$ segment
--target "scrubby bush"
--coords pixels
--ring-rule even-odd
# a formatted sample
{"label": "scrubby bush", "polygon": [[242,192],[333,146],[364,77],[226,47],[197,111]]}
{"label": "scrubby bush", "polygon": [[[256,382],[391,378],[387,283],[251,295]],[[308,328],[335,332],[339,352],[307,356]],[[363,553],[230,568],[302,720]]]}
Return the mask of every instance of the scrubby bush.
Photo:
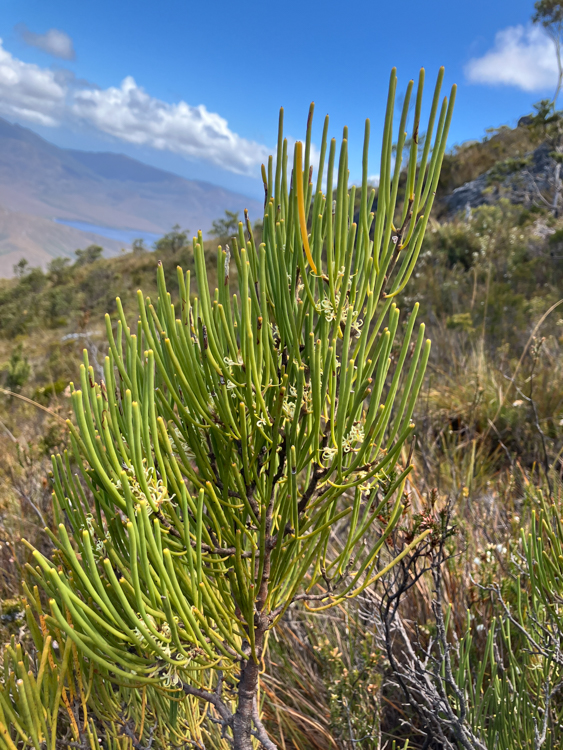
{"label": "scrubby bush", "polygon": [[[440,72],[424,147],[411,140],[404,207],[396,210],[401,160],[392,158],[392,123],[396,78],[393,70],[386,118],[377,212],[370,212],[375,194],[368,184],[369,121],[366,126],[359,226],[350,220],[356,188],[348,189],[347,138],[343,139],[336,171],[336,142],[328,143],[326,119],[316,189],[310,179],[311,109],[305,146],[296,143],[291,176],[287,168],[287,145],[280,122],[277,163],[264,170],[268,190],[261,246],[240,225],[230,247],[217,249],[217,289],[210,291],[201,233],[193,242],[198,296],[192,299],[190,274],[178,269],[179,307],[173,305],[162,265],[158,271],[158,297],[154,304],[139,292],[139,321],[130,329],[119,298],[117,330],[106,320],[110,348],[99,383],[85,353],[78,390],[70,386],[76,424],[70,424],[72,452],[53,459],[55,533],[50,533],[54,557],[35,550],[28,571],[49,598],[47,607],[28,586],[27,597],[39,620],[27,617],[39,651],[49,649],[47,632],[74,661],[66,662],[67,678],[90,696],[69,726],[76,743],[96,735],[86,709],[109,738],[124,734],[160,746],[197,741],[197,699],[209,703],[210,716],[239,750],[252,749],[254,736],[266,747],[273,747],[260,718],[259,676],[270,633],[292,604],[302,601],[319,613],[360,595],[400,559],[384,552],[385,541],[399,522],[404,509],[404,485],[412,467],[401,454],[414,429],[411,419],[431,347],[413,309],[401,332],[395,299],[407,285],[417,260],[434,197],[452,112],[453,98],[439,109]],[[32,720],[45,697],[34,687],[40,676],[31,669]],[[404,100],[398,137],[401,154],[413,81]],[[418,524],[404,553],[417,546],[432,530]],[[329,540],[344,518],[349,524],[338,550]],[[418,133],[424,71],[420,74],[413,129]],[[236,265],[238,294],[230,296],[231,257]],[[49,730],[35,721],[35,745]],[[327,194],[322,193],[324,161],[328,159]]]}

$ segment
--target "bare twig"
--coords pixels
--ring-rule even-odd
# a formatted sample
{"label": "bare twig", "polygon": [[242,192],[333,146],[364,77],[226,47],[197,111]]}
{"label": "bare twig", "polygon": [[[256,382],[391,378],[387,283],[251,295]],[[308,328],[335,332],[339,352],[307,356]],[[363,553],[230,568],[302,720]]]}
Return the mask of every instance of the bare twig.
{"label": "bare twig", "polygon": [[66,426],[67,423],[65,419],[53,411],[39,403],[22,395],[9,390],[8,389],[0,388],[0,392],[4,393],[6,395],[17,398],[38,408],[44,411],[52,416],[58,420]]}

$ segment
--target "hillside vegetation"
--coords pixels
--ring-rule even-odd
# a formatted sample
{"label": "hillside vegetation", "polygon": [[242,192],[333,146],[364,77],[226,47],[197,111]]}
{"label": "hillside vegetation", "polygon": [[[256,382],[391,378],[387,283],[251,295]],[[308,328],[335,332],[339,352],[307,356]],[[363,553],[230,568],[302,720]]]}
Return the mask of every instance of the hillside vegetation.
{"label": "hillside vegetation", "polygon": [[[441,525],[440,543],[425,552],[426,558],[407,557],[394,578],[350,608],[340,607],[325,618],[290,609],[276,641],[272,636],[269,675],[262,687],[268,729],[283,748],[377,748],[381,746],[417,748],[485,747],[460,743],[457,725],[476,728],[488,710],[490,747],[525,747],[524,723],[540,732],[546,715],[545,739],[536,747],[557,748],[562,738],[563,693],[548,692],[563,679],[563,664],[557,662],[553,623],[532,617],[519,634],[520,664],[517,670],[508,638],[510,606],[518,600],[516,580],[527,580],[526,564],[536,553],[522,546],[528,529],[545,529],[546,546],[562,544],[559,522],[563,508],[563,303],[563,218],[538,198],[527,182],[529,173],[547,196],[550,177],[532,171],[533,154],[547,142],[553,151],[555,136],[545,118],[488,133],[482,141],[463,145],[446,156],[435,210],[409,290],[398,302],[403,323],[417,302],[433,343],[430,362],[415,416],[417,440],[412,458],[416,469],[408,486],[409,520]],[[163,237],[154,250],[131,252],[105,260],[94,246],[77,253],[75,260],[55,258],[45,271],[19,263],[14,279],[0,281],[0,514],[0,590],[3,639],[23,629],[20,582],[27,552],[14,542],[24,536],[39,548],[47,544],[38,531],[53,522],[50,513],[49,455],[68,444],[63,420],[70,415],[69,383],[76,380],[84,347],[97,373],[103,365],[104,313],[119,314],[115,299],[119,297],[126,313],[135,311],[137,289],[156,294],[156,265],[161,262],[169,289],[175,289],[176,268],[193,269],[192,241],[178,230]],[[431,662],[446,643],[451,644],[459,691],[446,684],[452,716],[444,709],[435,723],[415,681],[415,671],[393,661],[393,652],[402,637],[411,645],[413,665],[423,664],[425,649]],[[449,196],[459,187],[479,179],[479,206],[452,210]],[[494,719],[512,699],[514,725],[496,726]],[[442,685],[437,670],[426,688],[440,696]],[[479,672],[480,688],[472,692],[464,680]],[[217,277],[215,253],[208,252],[208,273]],[[390,623],[391,600],[400,603],[399,618]],[[531,649],[526,633],[535,633],[537,649]],[[205,747],[222,747],[217,737]],[[511,680],[502,682],[503,669]]]}

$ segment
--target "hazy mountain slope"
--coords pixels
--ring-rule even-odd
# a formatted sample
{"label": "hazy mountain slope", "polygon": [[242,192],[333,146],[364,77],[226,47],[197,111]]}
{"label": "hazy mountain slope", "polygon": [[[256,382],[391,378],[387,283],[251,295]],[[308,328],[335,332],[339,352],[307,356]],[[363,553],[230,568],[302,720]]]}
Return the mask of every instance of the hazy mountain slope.
{"label": "hazy mountain slope", "polygon": [[168,231],[175,222],[193,231],[209,229],[212,221],[222,215],[226,209],[240,211],[247,207],[255,219],[261,216],[261,208],[258,202],[219,187],[201,181],[191,181],[119,154],[74,151],[62,149],[48,142],[31,131],[0,118],[0,205],[10,210],[50,219],[56,218],[82,221],[97,225],[159,233]]}
{"label": "hazy mountain slope", "polygon": [[44,268],[54,256],[74,256],[74,251],[78,248],[84,248],[90,244],[103,245],[106,256],[118,254],[122,246],[120,243],[89,232],[85,232],[59,224],[44,218],[7,210],[0,206],[0,277],[12,277],[13,267],[20,259],[25,258],[31,266],[40,266]]}

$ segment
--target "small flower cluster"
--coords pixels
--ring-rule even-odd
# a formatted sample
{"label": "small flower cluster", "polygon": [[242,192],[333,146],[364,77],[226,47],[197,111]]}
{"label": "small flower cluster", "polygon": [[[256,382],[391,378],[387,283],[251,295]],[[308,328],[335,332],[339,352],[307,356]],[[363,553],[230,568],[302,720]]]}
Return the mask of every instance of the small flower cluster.
{"label": "small flower cluster", "polygon": [[[361,445],[365,439],[364,428],[360,422],[355,422],[348,435],[344,437],[342,446],[344,453],[354,452],[360,449],[355,446],[359,443]],[[334,456],[338,453],[338,448],[334,447],[325,447],[322,453],[322,460],[326,462],[331,461]]]}
{"label": "small flower cluster", "polygon": [[[145,476],[146,484],[149,490],[150,498],[147,497],[138,480],[133,466],[127,467],[126,472],[128,476],[129,487],[135,503],[135,509],[137,513],[139,509],[139,503],[145,499],[149,500],[149,506],[148,510],[149,516],[153,511],[153,505],[158,511],[164,503],[172,503],[174,495],[168,497],[168,491],[161,479],[157,475],[156,469],[152,466],[147,466],[147,461],[143,458],[143,467]],[[121,482],[119,479],[114,485],[121,490]]]}
{"label": "small flower cluster", "polygon": [[[290,385],[288,395],[283,403],[282,408],[284,415],[290,420],[294,419],[296,406],[296,401],[290,401],[289,398],[297,399],[297,390],[294,386]],[[305,382],[303,387],[302,404],[303,408],[308,412],[310,412],[312,405],[312,395],[310,382]]]}
{"label": "small flower cluster", "polygon": [[[183,683],[182,669],[186,664],[186,657],[173,648],[169,642],[164,642],[161,646],[162,651],[170,661],[160,660],[158,665],[150,676],[159,675],[165,688],[173,688],[179,686]],[[171,636],[171,632],[169,624],[165,622],[158,628],[153,617],[148,614],[151,624],[161,633],[163,640],[168,641]],[[198,656],[204,655],[203,650],[197,646],[188,651],[189,657],[187,661]],[[138,627],[133,631],[146,649],[148,649],[148,645]],[[178,622],[177,616],[174,621]]]}
{"label": "small flower cluster", "polygon": [[[236,361],[228,357],[224,357],[224,362],[229,369],[229,375],[230,373],[230,368],[235,367],[242,367],[244,364],[242,357],[239,353]],[[226,386],[227,390],[231,392],[231,397],[236,399],[236,395],[234,391],[237,387],[237,384],[232,380],[227,379]]]}
{"label": "small flower cluster", "polygon": [[353,447],[358,443],[362,444],[365,438],[364,429],[363,425],[359,422],[356,422],[352,427],[348,436],[344,439],[343,444],[343,450],[345,453],[358,450],[358,448]]}
{"label": "small flower cluster", "polygon": [[[86,526],[89,534],[91,538],[94,543],[96,555],[103,555],[105,552],[105,548],[104,541],[106,540],[111,541],[111,536],[108,531],[103,539],[97,537],[96,532],[94,526],[94,520],[93,515],[90,513],[86,515]],[[84,525],[82,525],[81,529],[84,529]]]}
{"label": "small flower cluster", "polygon": [[327,447],[323,450],[322,455],[322,460],[325,462],[330,462],[338,452],[338,449],[333,447]]}
{"label": "small flower cluster", "polygon": [[[319,315],[323,315],[328,323],[336,319],[337,312],[340,305],[341,295],[339,291],[335,295],[335,305],[328,296],[324,296],[316,308]],[[341,323],[346,324],[350,314],[352,317],[351,330],[355,335],[359,335],[363,324],[363,320],[359,318],[359,310],[352,309],[347,300],[345,300],[341,312]]]}
{"label": "small flower cluster", "polygon": [[334,307],[331,301],[327,296],[324,297],[317,307],[317,311],[320,315],[324,315],[327,322],[332,322],[336,317],[336,310],[338,307],[340,299],[340,295],[338,293],[336,296],[336,304]]}
{"label": "small flower cluster", "polygon": [[295,410],[295,402],[289,401],[288,399],[284,399],[282,407],[284,415],[290,420],[294,420]]}
{"label": "small flower cluster", "polygon": [[238,356],[238,361],[235,361],[228,357],[224,357],[224,362],[228,367],[241,366],[244,364],[242,357],[241,358],[240,352]]}

